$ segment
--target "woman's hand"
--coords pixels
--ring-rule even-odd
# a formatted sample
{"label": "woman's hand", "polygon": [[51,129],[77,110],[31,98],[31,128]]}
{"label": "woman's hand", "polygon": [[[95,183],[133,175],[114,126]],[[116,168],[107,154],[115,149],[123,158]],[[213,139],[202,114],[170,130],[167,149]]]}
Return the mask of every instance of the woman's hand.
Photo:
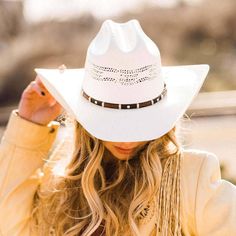
{"label": "woman's hand", "polygon": [[[37,76],[34,81],[33,81],[26,87],[21,96],[21,101],[20,99],[18,110],[19,116],[25,119],[30,121],[41,125],[45,125],[56,118],[63,112],[63,108],[62,107],[52,96],[48,91],[41,81],[39,77]],[[62,66],[58,68],[63,70]]]}

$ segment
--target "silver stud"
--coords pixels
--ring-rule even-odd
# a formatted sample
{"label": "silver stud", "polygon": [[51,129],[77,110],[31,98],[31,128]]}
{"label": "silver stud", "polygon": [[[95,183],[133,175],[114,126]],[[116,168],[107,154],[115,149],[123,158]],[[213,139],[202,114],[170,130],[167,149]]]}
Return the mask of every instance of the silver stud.
{"label": "silver stud", "polygon": [[97,104],[97,101],[95,99],[94,103]]}
{"label": "silver stud", "polygon": [[104,107],[104,102],[102,102],[102,107]]}
{"label": "silver stud", "polygon": [[152,105],[155,103],[153,102],[155,101],[151,100]]}
{"label": "silver stud", "polygon": [[128,110],[130,107],[130,105],[127,105]]}

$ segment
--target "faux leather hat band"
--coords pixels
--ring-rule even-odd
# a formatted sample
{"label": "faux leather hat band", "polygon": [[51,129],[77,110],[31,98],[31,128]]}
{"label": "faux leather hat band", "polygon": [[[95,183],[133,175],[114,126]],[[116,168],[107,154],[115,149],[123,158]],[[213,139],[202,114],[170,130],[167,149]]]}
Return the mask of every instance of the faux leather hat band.
{"label": "faux leather hat band", "polygon": [[84,97],[89,101],[96,105],[97,105],[108,108],[117,109],[136,109],[149,106],[154,104],[158,102],[163,99],[167,92],[166,83],[164,83],[164,87],[162,93],[154,99],[139,103],[125,104],[110,103],[98,100],[93,98],[87,94],[83,91],[82,92],[83,97]]}

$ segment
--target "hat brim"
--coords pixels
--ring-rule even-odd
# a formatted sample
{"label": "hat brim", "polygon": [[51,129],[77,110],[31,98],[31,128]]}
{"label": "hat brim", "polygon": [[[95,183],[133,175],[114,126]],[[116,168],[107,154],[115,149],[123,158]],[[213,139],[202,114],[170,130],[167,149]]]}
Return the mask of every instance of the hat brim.
{"label": "hat brim", "polygon": [[107,108],[96,105],[90,102],[85,98],[81,94],[84,72],[84,68],[74,69],[67,69],[62,73],[57,69],[35,69],[36,73],[40,76],[41,80],[51,94],[89,133],[97,138],[105,141],[120,142],[132,142],[153,140],[160,137],[165,134],[174,127],[179,118],[183,116],[189,106],[198,93],[204,81],[209,70],[209,66],[205,64],[199,65],[175,66],[162,67],[163,78],[167,86],[167,94],[162,100],[153,105],[137,109],[128,110]]}

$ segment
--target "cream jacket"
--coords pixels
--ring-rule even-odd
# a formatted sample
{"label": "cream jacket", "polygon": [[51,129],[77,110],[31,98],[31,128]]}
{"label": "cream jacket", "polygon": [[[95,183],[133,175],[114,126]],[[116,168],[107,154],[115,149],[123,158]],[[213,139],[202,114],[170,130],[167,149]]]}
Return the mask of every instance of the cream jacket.
{"label": "cream jacket", "polygon": [[[59,128],[59,123],[55,121],[50,122],[47,126],[43,126],[33,123],[21,118],[17,114],[17,110],[13,110],[10,117],[5,131],[1,141],[0,152],[0,236],[32,236],[29,230],[29,221],[32,203],[34,194],[39,183],[39,168],[43,167],[48,157],[52,156],[54,148],[52,148]],[[181,176],[182,180],[181,187],[181,199],[183,207],[181,211],[182,225],[185,236],[236,236],[236,188],[233,184],[222,179],[218,159],[214,154],[202,151],[193,150],[184,150],[184,157],[181,163],[182,167]],[[152,235],[155,221],[155,216],[144,224],[140,225],[141,235],[146,236]]]}

